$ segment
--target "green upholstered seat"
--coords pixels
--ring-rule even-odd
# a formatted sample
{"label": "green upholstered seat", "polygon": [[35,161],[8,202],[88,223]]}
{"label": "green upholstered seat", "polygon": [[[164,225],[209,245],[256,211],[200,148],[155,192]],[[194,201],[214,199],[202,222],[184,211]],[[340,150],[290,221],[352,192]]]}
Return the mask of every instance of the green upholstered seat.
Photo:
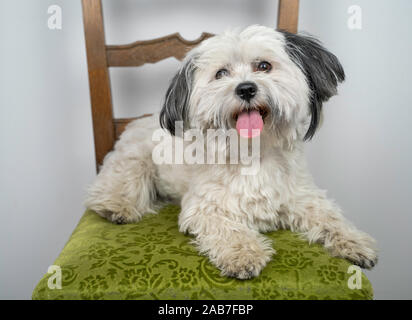
{"label": "green upholstered seat", "polygon": [[319,245],[310,245],[305,241],[300,239],[298,234],[283,230],[266,234],[273,240],[277,253],[258,277],[250,280],[239,280],[220,276],[219,270],[209,263],[207,258],[199,254],[190,242],[191,237],[178,232],[177,219],[180,207],[169,205],[159,211],[158,215],[148,214],[137,224],[115,225],[87,210],[66,245],[54,264],[60,266],[62,271],[62,289],[48,289],[48,278],[54,274],[45,274],[33,292],[33,299],[373,299],[372,287],[366,276],[362,273],[362,289],[349,289],[347,283],[351,274],[347,273],[350,263],[343,259],[333,258]]}

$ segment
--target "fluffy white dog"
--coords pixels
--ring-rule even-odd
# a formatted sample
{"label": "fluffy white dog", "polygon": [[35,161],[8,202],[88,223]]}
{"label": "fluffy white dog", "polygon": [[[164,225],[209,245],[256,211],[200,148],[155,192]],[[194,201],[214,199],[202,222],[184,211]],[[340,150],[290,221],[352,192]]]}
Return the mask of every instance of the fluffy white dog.
{"label": "fluffy white dog", "polygon": [[[173,79],[167,92],[159,123],[159,115],[134,121],[127,128],[115,146],[114,151],[108,154],[94,184],[89,189],[86,206],[115,223],[137,222],[145,213],[155,213],[157,199],[170,199],[180,202],[182,209],[179,218],[180,231],[192,234],[199,251],[209,257],[211,262],[221,270],[223,275],[244,279],[258,275],[275,252],[270,242],[262,233],[284,228],[301,233],[311,242],[321,242],[332,255],[345,258],[362,267],[371,268],[377,263],[377,253],[374,240],[367,234],[358,230],[343,217],[339,207],[325,197],[325,192],[316,187],[307,169],[303,152],[303,142],[312,138],[320,122],[322,103],[337,93],[337,84],[344,80],[344,72],[338,60],[317,41],[309,36],[292,34],[261,26],[251,26],[242,31],[232,31],[207,39],[187,54],[182,66]],[[246,166],[239,157],[238,163],[228,162],[211,164],[167,163],[156,163],[153,156],[154,149],[161,144],[154,134],[160,130],[168,136],[168,143],[177,151],[176,142],[188,146],[188,141],[177,134],[177,123],[183,123],[183,132],[196,128],[204,133],[208,130],[217,129],[224,134],[232,129],[239,140],[247,141],[248,147],[259,138],[259,170],[250,175],[241,173]],[[214,150],[229,149],[235,144],[232,139],[223,139]],[[198,139],[196,146],[206,149],[207,140]]]}

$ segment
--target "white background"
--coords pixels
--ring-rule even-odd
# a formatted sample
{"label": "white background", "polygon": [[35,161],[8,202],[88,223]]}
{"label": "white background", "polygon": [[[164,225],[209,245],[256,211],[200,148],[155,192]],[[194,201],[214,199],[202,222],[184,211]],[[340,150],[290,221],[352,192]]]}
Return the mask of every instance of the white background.
{"label": "white background", "polygon": [[[84,39],[80,0],[1,0],[0,5],[0,233],[0,298],[29,299],[33,288],[60,252],[83,213],[84,189],[95,177],[92,129]],[[325,106],[324,126],[307,146],[308,159],[316,181],[342,206],[348,218],[377,239],[381,251],[379,265],[367,275],[374,286],[376,298],[412,298],[411,249],[412,232],[411,201],[411,180],[412,146],[410,124],[412,117],[410,95],[412,79],[411,57],[412,1],[404,0],[301,0],[299,28],[317,36],[339,57],[347,73],[347,80],[340,88],[340,95],[331,99]],[[238,0],[178,1],[156,0],[124,1],[103,0],[107,43],[116,44],[162,36],[177,31],[188,39],[195,39],[204,31],[218,33],[229,27],[261,24],[275,27],[278,1],[270,0]],[[169,59],[155,65],[111,70],[113,98],[116,117],[131,116],[159,110],[169,80],[178,66],[177,60]],[[47,29],[47,7],[53,4],[60,5],[63,11],[63,30]],[[363,17],[363,29],[354,31],[347,28],[348,9],[352,4],[361,5]]]}

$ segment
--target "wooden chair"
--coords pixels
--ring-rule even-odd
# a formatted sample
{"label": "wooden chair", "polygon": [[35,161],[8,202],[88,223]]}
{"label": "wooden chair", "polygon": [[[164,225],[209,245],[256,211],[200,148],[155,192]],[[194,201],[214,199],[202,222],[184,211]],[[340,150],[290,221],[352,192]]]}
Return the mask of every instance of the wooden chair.
{"label": "wooden chair", "polygon": [[[276,243],[277,253],[258,277],[245,281],[220,276],[220,271],[211,265],[207,257],[198,254],[186,235],[179,232],[177,220],[180,210],[178,206],[168,205],[159,210],[159,215],[147,215],[137,224],[116,225],[87,210],[53,265],[61,267],[61,287],[58,291],[52,286],[55,274],[46,273],[33,291],[32,299],[196,299],[247,299],[373,299],[373,289],[368,279],[362,273],[362,287],[359,291],[348,288],[350,261],[331,257],[320,244],[309,244],[292,231],[280,230],[266,234]],[[126,45],[111,46],[105,44],[103,26],[101,0],[83,0],[84,19],[92,109],[97,169],[104,157],[112,148],[116,139],[131,119],[113,119],[108,67],[127,66],[138,66],[148,63],[153,63],[172,56],[181,60],[187,51],[212,35],[204,32],[196,41],[186,41],[178,33],[148,41],[139,41]],[[279,0],[278,28],[296,32],[299,0]]]}
{"label": "wooden chair", "polygon": [[[105,39],[101,0],[82,0],[84,25],[87,55],[94,137],[96,165],[97,172],[105,156],[113,148],[115,141],[120,135],[128,123],[137,118],[127,118],[115,119],[113,116],[111,90],[108,67],[121,67],[140,66],[147,63],[154,63],[170,57],[174,57],[179,60],[183,59],[187,51],[213,35],[209,33],[202,33],[198,39],[193,41],[186,40],[178,33],[151,40],[139,41],[124,45],[107,45]],[[297,32],[299,0],[279,0],[277,28],[295,33]],[[140,117],[150,116],[147,114]]]}

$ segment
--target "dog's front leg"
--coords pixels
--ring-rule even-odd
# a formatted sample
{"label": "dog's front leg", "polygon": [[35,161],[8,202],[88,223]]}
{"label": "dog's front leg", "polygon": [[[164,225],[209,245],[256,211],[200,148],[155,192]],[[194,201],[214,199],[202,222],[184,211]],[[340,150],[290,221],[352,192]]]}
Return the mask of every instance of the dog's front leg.
{"label": "dog's front leg", "polygon": [[327,199],[322,191],[314,189],[313,191],[302,193],[294,199],[290,205],[286,219],[292,231],[302,232],[310,242],[316,242],[321,243],[329,250],[332,255],[348,259],[355,264],[368,269],[372,268],[377,262],[377,250],[375,244],[375,240],[368,234],[359,230],[343,217],[341,210],[333,201]]}
{"label": "dog's front leg", "polygon": [[221,274],[225,276],[235,277],[239,279],[248,279],[258,275],[270,259],[272,254],[275,252],[272,247],[271,242],[256,230],[250,228],[244,223],[240,217],[223,208],[222,201],[219,206],[219,201],[213,202],[202,199],[191,194],[190,196],[186,195],[182,201],[182,211],[179,217],[180,232],[189,232],[195,236],[194,242],[201,253],[207,255],[212,263],[221,270]]}

